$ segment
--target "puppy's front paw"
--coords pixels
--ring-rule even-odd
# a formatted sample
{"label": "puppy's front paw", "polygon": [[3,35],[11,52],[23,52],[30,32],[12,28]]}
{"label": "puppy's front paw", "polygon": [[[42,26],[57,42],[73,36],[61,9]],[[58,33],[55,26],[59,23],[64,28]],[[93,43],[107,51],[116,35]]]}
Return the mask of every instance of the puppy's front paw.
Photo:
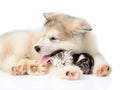
{"label": "puppy's front paw", "polygon": [[31,75],[41,75],[46,74],[48,69],[48,65],[46,64],[41,64],[40,61],[35,60],[37,61],[32,61],[28,70],[28,74]]}
{"label": "puppy's front paw", "polygon": [[11,70],[12,70],[12,74],[15,75],[27,75],[28,74],[27,71],[27,64],[18,64],[20,65],[13,66]]}
{"label": "puppy's front paw", "polygon": [[13,75],[42,75],[47,73],[48,69],[48,65],[46,64],[41,64],[39,60],[34,60],[25,62],[23,61],[24,62],[20,62],[15,66],[13,66],[11,70]]}
{"label": "puppy's front paw", "polygon": [[111,71],[111,67],[110,66],[105,64],[106,65],[102,65],[102,66],[98,68],[94,71],[95,75],[100,76],[102,77],[107,76],[109,75]]}
{"label": "puppy's front paw", "polygon": [[61,71],[59,75],[62,75],[60,77],[64,79],[71,80],[76,80],[81,78],[83,74],[83,73],[80,69],[80,68],[76,66],[71,65],[69,66],[65,66],[61,68]]}

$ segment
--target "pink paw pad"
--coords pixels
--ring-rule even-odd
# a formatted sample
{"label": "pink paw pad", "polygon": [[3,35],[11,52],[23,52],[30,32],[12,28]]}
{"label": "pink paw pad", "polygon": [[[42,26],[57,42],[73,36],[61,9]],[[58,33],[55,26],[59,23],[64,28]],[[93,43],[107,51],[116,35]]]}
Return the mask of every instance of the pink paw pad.
{"label": "pink paw pad", "polygon": [[110,68],[108,65],[104,65],[99,69],[98,69],[96,73],[98,77],[99,76],[107,76],[109,74]]}
{"label": "pink paw pad", "polygon": [[67,79],[71,79],[71,80],[75,79],[79,79],[80,77],[80,73],[75,71],[67,71],[66,73]]}
{"label": "pink paw pad", "polygon": [[24,66],[20,65],[16,66],[14,66],[12,67],[12,71],[14,75],[26,75],[27,73],[26,72],[26,68]]}
{"label": "pink paw pad", "polygon": [[72,72],[68,71],[67,73],[66,71],[66,76],[70,75],[70,76],[74,77],[76,74],[76,72],[74,71]]}

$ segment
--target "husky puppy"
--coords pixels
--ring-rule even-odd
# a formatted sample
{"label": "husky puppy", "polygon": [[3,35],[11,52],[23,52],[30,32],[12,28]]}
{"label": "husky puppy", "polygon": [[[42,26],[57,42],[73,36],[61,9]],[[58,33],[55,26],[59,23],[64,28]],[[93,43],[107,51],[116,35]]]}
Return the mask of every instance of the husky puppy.
{"label": "husky puppy", "polygon": [[[63,51],[64,50],[68,50],[72,49],[73,50],[73,54],[78,54],[83,52],[88,53],[93,56],[94,60],[94,62],[93,73],[97,76],[105,76],[109,74],[111,70],[110,66],[106,61],[103,56],[99,51],[97,47],[95,38],[92,32],[92,28],[91,27],[85,20],[67,15],[59,13],[50,12],[48,13],[44,13],[44,16],[46,19],[47,20],[42,29],[37,30],[25,31],[14,31],[0,36],[0,69],[8,73],[16,75],[17,74],[22,75],[26,72],[26,70],[32,69],[31,64],[34,66],[34,60],[37,60],[41,62],[46,65],[37,64],[39,65],[39,70],[37,71],[41,72],[40,68],[44,66],[44,70],[42,70],[43,71],[49,71],[49,67],[45,67],[47,66],[47,63],[50,57],[53,56],[59,52]],[[71,67],[64,69],[63,73],[67,73],[65,72],[71,70]],[[33,71],[35,70],[31,70],[30,72]],[[33,63],[30,62],[33,61]],[[65,76],[62,74],[61,74],[61,75]]]}

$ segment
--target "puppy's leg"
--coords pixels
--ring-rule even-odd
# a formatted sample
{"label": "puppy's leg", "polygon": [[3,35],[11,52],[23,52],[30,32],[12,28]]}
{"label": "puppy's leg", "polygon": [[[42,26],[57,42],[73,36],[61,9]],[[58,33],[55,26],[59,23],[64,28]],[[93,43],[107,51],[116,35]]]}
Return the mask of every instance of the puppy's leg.
{"label": "puppy's leg", "polygon": [[70,80],[74,80],[81,79],[81,78],[83,74],[82,70],[80,70],[80,68],[76,66],[70,65],[69,66],[57,67],[52,67],[52,73],[58,77],[64,79]]}
{"label": "puppy's leg", "polygon": [[30,60],[26,58],[22,58],[21,60],[21,58],[17,58],[17,57],[13,55],[10,55],[6,57],[5,60],[4,59],[0,67],[2,70],[10,74],[15,75],[23,75],[27,74],[32,75],[39,75],[46,74],[48,69],[47,64],[46,65],[40,64],[40,61],[38,60]]}
{"label": "puppy's leg", "polygon": [[98,76],[105,76],[109,75],[111,71],[111,67],[110,66],[106,61],[103,56],[99,53],[95,53],[97,54],[93,54],[93,57],[95,62],[93,70],[93,74],[97,75]]}
{"label": "puppy's leg", "polygon": [[26,59],[22,59],[17,63],[16,64],[16,65],[12,67],[12,74],[15,75],[26,75],[24,74],[33,75],[41,75],[46,74],[48,69],[48,65],[46,64],[41,64],[39,60],[32,60]]}
{"label": "puppy's leg", "polygon": [[2,71],[3,69],[3,71],[8,73],[11,74],[12,74],[12,67],[16,65],[17,61],[17,60],[16,56],[12,55],[6,55],[6,57],[2,58],[1,57],[0,65],[1,63],[0,67]]}
{"label": "puppy's leg", "polygon": [[94,60],[94,64],[93,73],[94,74],[98,76],[105,76],[109,75],[110,71],[111,71],[111,67],[110,66],[106,61],[103,56],[99,51],[97,47],[94,35],[91,33],[87,33],[84,38],[84,39],[83,43],[84,41],[83,45],[84,43],[83,48],[83,52],[89,53],[89,54],[93,56]]}

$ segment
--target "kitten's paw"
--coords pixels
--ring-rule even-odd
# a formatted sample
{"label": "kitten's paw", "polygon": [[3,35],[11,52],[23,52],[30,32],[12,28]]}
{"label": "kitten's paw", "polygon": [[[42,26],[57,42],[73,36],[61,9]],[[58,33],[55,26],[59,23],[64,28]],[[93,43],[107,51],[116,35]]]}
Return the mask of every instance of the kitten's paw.
{"label": "kitten's paw", "polygon": [[[71,80],[76,80],[81,78],[83,74],[83,73],[80,69],[80,68],[76,66],[71,65],[69,66],[65,66],[61,68],[61,72],[59,73],[62,73],[58,75],[62,75],[60,77],[64,79]],[[62,70],[63,70],[63,71],[62,72]]]}
{"label": "kitten's paw", "polygon": [[95,75],[100,76],[102,77],[107,76],[109,75],[111,71],[111,67],[110,66],[105,64],[106,65],[102,65],[102,66],[98,68],[94,71]]}

